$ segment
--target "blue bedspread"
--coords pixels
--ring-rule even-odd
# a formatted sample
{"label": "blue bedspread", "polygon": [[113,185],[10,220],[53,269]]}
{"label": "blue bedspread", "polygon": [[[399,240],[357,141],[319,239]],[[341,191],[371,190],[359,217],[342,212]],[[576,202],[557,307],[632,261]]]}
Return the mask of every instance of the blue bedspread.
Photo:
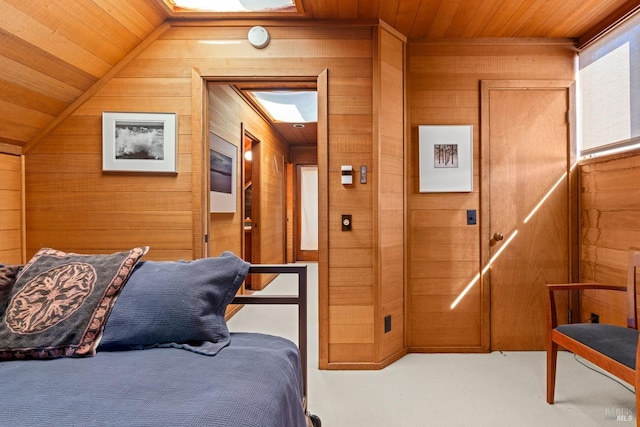
{"label": "blue bedspread", "polygon": [[0,362],[0,374],[3,390],[0,400],[0,426],[39,426],[46,425],[85,426],[214,426],[225,427],[244,426],[267,427],[306,426],[302,405],[302,388],[299,353],[295,344],[283,338],[253,333],[232,333],[230,345],[213,357],[173,348],[158,348],[143,350],[98,352],[95,357]]}

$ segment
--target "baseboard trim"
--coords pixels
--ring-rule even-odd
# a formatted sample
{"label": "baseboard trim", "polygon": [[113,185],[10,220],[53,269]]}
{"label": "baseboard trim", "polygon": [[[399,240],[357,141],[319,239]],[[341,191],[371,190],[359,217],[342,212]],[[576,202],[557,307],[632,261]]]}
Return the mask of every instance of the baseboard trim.
{"label": "baseboard trim", "polygon": [[462,346],[458,347],[409,347],[408,350],[409,353],[488,353],[491,351],[486,348],[479,346]]}
{"label": "baseboard trim", "polygon": [[320,368],[326,370],[381,370],[408,354],[408,349],[404,348],[379,362],[329,362],[326,367]]}

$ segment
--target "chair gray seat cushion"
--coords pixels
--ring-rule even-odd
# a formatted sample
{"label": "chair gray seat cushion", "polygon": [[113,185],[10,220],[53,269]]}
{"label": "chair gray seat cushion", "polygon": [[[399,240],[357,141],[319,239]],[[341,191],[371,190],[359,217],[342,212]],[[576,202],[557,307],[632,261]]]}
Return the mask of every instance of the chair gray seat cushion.
{"label": "chair gray seat cushion", "polygon": [[636,351],[638,340],[638,330],[621,326],[607,324],[581,323],[559,325],[555,330],[591,348],[596,351],[609,357],[635,370],[636,362]]}

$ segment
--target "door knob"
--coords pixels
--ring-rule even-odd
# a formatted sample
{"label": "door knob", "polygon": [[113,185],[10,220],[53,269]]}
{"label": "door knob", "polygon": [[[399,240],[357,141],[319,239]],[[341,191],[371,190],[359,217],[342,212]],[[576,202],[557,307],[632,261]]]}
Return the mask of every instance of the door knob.
{"label": "door knob", "polygon": [[504,239],[504,237],[502,233],[496,232],[493,237],[494,240],[496,241],[500,241]]}

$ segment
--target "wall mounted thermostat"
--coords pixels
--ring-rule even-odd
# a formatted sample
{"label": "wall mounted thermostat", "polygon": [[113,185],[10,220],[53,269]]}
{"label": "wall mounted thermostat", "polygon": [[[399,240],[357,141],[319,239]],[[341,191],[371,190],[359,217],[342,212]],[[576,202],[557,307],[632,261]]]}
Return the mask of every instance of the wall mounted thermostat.
{"label": "wall mounted thermostat", "polygon": [[264,27],[260,26],[254,26],[249,30],[248,35],[248,39],[252,46],[256,48],[261,49],[268,45],[270,40],[270,36],[268,32]]}
{"label": "wall mounted thermostat", "polygon": [[349,185],[353,184],[353,169],[352,165],[342,165],[341,168],[341,183],[344,185]]}

